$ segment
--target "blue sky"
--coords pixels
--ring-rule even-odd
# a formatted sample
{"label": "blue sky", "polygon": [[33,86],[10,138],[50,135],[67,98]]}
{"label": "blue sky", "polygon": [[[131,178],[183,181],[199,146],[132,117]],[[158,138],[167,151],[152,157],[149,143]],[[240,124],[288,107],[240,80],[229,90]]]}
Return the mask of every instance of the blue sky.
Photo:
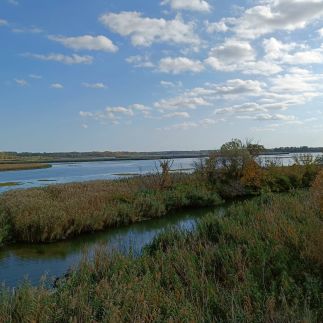
{"label": "blue sky", "polygon": [[170,0],[158,1],[136,0],[90,0],[49,1],[23,0],[0,0],[0,151],[65,151],[128,150],[132,151],[212,149],[233,138],[252,138],[268,147],[283,146],[323,146],[323,0],[252,0],[240,1],[200,0]]}

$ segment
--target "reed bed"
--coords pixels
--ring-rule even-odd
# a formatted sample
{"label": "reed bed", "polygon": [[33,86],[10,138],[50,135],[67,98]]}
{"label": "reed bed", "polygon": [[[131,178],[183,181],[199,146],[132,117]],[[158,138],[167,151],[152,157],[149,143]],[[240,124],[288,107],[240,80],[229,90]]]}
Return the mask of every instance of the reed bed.
{"label": "reed bed", "polygon": [[46,168],[50,168],[51,166],[50,164],[40,163],[0,163],[0,172],[5,171],[9,171],[26,170],[41,169]]}
{"label": "reed bed", "polygon": [[287,194],[265,194],[253,200],[238,203],[229,208],[224,215],[210,214],[199,222],[196,231],[189,233],[177,230],[166,231],[154,240],[138,258],[116,254],[110,255],[103,249],[98,250],[94,260],[84,259],[67,278],[61,280],[55,290],[48,289],[43,285],[32,288],[27,282],[13,292],[3,287],[0,292],[0,322],[197,322],[321,322],[323,315],[323,258],[322,254],[323,240],[323,217],[317,204],[313,202],[313,195],[303,191],[295,191]]}

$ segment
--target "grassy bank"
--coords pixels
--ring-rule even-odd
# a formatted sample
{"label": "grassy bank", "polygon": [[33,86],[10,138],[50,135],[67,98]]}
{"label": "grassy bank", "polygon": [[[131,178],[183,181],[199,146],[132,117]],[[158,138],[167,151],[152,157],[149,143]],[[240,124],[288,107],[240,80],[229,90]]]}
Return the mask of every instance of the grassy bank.
{"label": "grassy bank", "polygon": [[90,232],[102,230],[106,228],[133,223],[147,219],[163,216],[173,211],[189,207],[201,207],[221,204],[222,200],[216,192],[210,189],[207,184],[199,181],[197,177],[181,174],[175,174],[170,177],[171,182],[165,186],[157,175],[143,176],[115,181],[100,181],[51,186],[43,188],[11,191],[0,196],[0,243],[8,243],[16,241],[37,242],[47,242],[69,238],[84,232]]}
{"label": "grassy bank", "polygon": [[158,322],[319,322],[323,315],[323,259],[322,255],[323,239],[322,213],[320,211],[316,193],[321,192],[314,188],[312,194],[302,191],[285,194],[265,194],[258,198],[231,206],[221,218],[216,214],[211,214],[200,222],[196,231],[191,233],[176,231],[168,231],[161,235],[146,249],[140,258],[118,255],[108,256],[104,250],[99,250],[93,262],[84,260],[68,278],[61,281],[54,292],[43,287],[34,288],[26,284],[15,290],[14,294],[2,287],[0,298],[0,321],[7,322]]}
{"label": "grassy bank", "polygon": [[43,163],[0,163],[0,172],[7,171],[27,170],[37,169],[50,168],[51,166],[51,165]]}
{"label": "grassy bank", "polygon": [[193,174],[174,174],[170,172],[124,179],[115,181],[100,181],[49,186],[50,187],[10,191],[0,196],[0,244],[6,244],[20,241],[29,242],[50,242],[69,238],[87,232],[99,231],[111,227],[129,224],[147,219],[163,216],[173,211],[185,208],[212,206],[220,204],[224,200],[259,194],[266,191],[277,192],[285,192],[296,189],[307,187],[311,184],[319,170],[318,166],[268,167],[264,169],[252,163],[245,166],[240,173],[231,175],[231,170],[212,168],[208,165],[199,166]]}

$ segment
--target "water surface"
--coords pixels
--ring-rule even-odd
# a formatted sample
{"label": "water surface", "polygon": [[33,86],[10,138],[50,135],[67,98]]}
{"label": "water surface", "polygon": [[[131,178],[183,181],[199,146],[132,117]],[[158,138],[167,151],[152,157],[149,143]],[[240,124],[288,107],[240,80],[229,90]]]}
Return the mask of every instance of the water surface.
{"label": "water surface", "polygon": [[[4,283],[10,287],[14,287],[18,285],[26,278],[34,285],[38,284],[42,276],[46,274],[48,278],[53,278],[64,275],[68,270],[77,264],[85,253],[91,255],[98,246],[104,246],[110,251],[116,251],[127,253],[131,250],[134,254],[139,254],[144,246],[150,243],[159,233],[168,228],[180,228],[186,230],[192,230],[196,224],[196,220],[206,215],[216,208],[208,208],[206,209],[192,210],[181,212],[161,218],[140,222],[129,226],[112,229],[105,232],[89,234],[83,235],[75,239],[49,244],[17,244],[0,248],[0,283]],[[219,207],[219,212],[223,211],[224,207]]]}

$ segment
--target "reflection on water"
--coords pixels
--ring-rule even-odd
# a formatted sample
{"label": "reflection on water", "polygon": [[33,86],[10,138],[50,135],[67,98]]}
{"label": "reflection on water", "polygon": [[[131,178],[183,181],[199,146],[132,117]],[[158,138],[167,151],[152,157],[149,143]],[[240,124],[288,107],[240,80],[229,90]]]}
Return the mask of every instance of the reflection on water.
{"label": "reflection on water", "polygon": [[[150,220],[134,224],[130,226],[112,229],[105,232],[83,235],[75,239],[51,244],[18,244],[0,249],[0,283],[3,282],[8,286],[14,287],[26,277],[34,284],[38,283],[43,274],[53,277],[61,276],[81,260],[83,253],[93,254],[94,250],[100,245],[104,245],[111,251],[115,250],[125,253],[131,251],[136,254],[140,253],[143,247],[152,241],[154,237],[166,228],[179,227],[185,230],[193,230],[197,219],[204,216],[214,209],[209,208],[200,210],[191,210],[174,214],[163,218]],[[218,208],[219,212],[224,208]]]}

